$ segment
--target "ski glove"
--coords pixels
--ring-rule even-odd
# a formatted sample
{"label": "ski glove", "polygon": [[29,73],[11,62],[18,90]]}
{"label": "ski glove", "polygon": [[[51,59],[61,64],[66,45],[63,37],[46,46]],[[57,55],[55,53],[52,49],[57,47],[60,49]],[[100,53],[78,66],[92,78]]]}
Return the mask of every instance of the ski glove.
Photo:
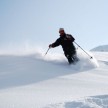
{"label": "ski glove", "polygon": [[49,48],[52,48],[52,44],[51,45],[50,43]]}

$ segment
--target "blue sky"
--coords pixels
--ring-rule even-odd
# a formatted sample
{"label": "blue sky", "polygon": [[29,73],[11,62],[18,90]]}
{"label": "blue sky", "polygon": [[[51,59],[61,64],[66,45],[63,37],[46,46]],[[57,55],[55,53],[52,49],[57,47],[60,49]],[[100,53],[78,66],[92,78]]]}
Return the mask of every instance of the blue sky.
{"label": "blue sky", "polygon": [[7,46],[10,44],[14,45],[15,44],[19,45],[25,42],[32,44],[48,47],[48,45],[56,40],[59,36],[58,30],[61,26],[65,29],[66,33],[72,34],[76,39],[76,41],[79,45],[85,49],[89,50],[99,45],[103,45],[108,44],[108,0],[0,0],[0,46]]}

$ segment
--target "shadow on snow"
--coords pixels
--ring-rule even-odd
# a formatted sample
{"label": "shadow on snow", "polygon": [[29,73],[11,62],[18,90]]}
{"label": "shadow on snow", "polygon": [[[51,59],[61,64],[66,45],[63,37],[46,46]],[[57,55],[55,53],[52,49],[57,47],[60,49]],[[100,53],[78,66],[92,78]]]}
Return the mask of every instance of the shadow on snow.
{"label": "shadow on snow", "polygon": [[35,83],[46,80],[60,76],[66,75],[69,74],[74,74],[79,72],[88,70],[93,68],[93,67],[88,68],[88,67],[82,68],[82,66],[80,62],[76,65],[71,66],[66,62],[65,61],[60,63],[60,62],[41,60],[43,59],[38,59],[33,56],[0,56],[0,89],[3,89],[18,86],[30,84]]}

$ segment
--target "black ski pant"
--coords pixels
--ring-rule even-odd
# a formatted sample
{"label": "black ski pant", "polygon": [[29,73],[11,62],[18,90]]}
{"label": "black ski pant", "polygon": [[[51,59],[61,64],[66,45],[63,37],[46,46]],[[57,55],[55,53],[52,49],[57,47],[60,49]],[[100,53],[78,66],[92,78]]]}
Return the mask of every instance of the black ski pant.
{"label": "black ski pant", "polygon": [[66,52],[64,53],[69,63],[70,64],[75,63],[73,62],[77,61],[77,59],[76,50],[71,50],[73,51]]}

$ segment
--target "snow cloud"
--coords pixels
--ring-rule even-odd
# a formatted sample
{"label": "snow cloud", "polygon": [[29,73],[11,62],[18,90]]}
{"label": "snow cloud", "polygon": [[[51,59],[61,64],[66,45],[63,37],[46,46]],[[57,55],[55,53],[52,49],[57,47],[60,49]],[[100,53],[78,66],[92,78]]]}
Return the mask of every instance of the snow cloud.
{"label": "snow cloud", "polygon": [[[0,55],[7,55],[22,56],[30,56],[35,58],[36,59],[45,60],[43,61],[54,63],[52,64],[68,65],[68,62],[66,58],[63,53],[58,53],[52,52],[50,49],[47,55],[45,55],[46,51],[46,48],[44,51],[44,48],[43,48],[38,45],[39,46],[35,45],[30,45],[27,41],[22,44],[18,45],[13,45],[11,44],[5,47],[1,48],[0,49]],[[97,60],[95,58],[92,53],[88,52],[93,58],[91,60],[89,56],[85,54],[82,50],[78,49],[77,50],[77,55],[79,59],[79,62],[74,67],[76,66],[77,69],[79,67],[80,70],[91,68],[95,68],[99,66]]]}

